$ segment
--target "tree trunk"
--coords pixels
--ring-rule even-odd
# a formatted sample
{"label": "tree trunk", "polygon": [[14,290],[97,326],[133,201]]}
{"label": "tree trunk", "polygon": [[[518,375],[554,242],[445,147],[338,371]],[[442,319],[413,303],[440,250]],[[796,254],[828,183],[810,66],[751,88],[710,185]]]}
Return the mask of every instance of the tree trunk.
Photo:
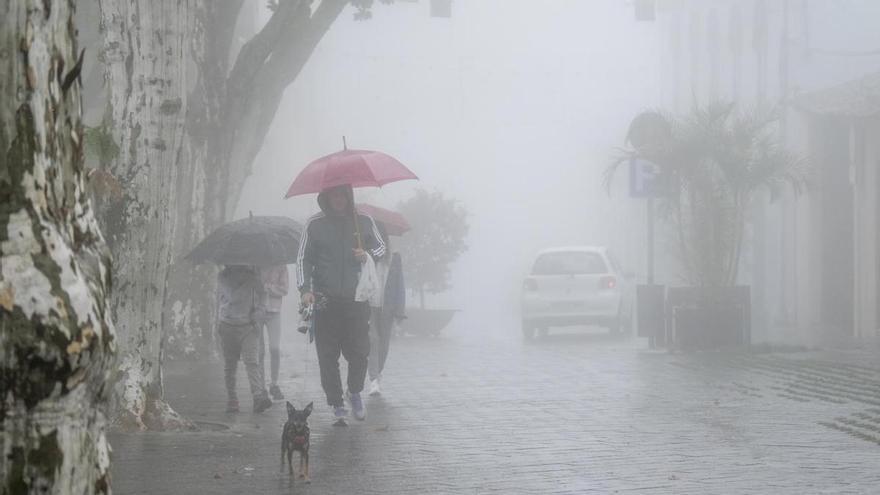
{"label": "tree trunk", "polygon": [[269,24],[244,47],[231,72],[228,64],[236,19],[243,0],[216,2],[193,0],[182,2],[101,0],[114,138],[121,152],[110,172],[124,184],[125,202],[108,224],[112,229],[111,246],[120,260],[118,291],[113,303],[127,350],[122,366],[121,407],[124,425],[140,428],[180,424],[180,417],[160,417],[170,409],[162,402],[161,366],[165,350],[172,347],[175,355],[198,355],[211,348],[216,274],[214,267],[193,267],[179,260],[207,233],[230,219],[245,181],[286,86],[296,78],[324,33],[343,9],[347,0],[323,0],[313,14],[308,0],[283,1]]}
{"label": "tree trunk", "polygon": [[224,202],[216,197],[217,191],[211,185],[228,165],[228,159],[219,154],[217,147],[227,147],[218,143],[225,113],[226,85],[230,55],[237,17],[243,0],[229,0],[222,2],[202,2],[192,10],[202,39],[192,50],[194,72],[196,76],[195,90],[191,92],[186,117],[186,130],[191,150],[188,165],[180,178],[178,195],[181,199],[176,211],[179,233],[174,240],[175,259],[168,282],[168,295],[164,312],[169,352],[174,357],[198,358],[211,353],[213,349],[213,330],[215,307],[216,268],[212,266],[195,266],[183,260],[183,256],[214,229],[228,220]]}
{"label": "tree trunk", "polygon": [[[187,130],[193,150],[187,178],[180,180],[180,196],[189,200],[178,207],[179,234],[175,239],[177,253],[182,256],[212,230],[231,220],[252,165],[273,120],[285,89],[301,72],[318,43],[343,10],[349,0],[323,0],[313,13],[309,0],[290,0],[282,3],[266,26],[243,47],[231,69],[228,64],[236,19],[241,6],[241,0],[225,2],[207,2],[196,10],[197,24],[205,37],[203,49],[193,51],[199,90],[190,98],[187,116]],[[204,354],[211,347],[214,321],[216,272],[213,267],[195,267],[181,261],[173,266],[165,312],[169,342],[180,355]]]}
{"label": "tree trunk", "polygon": [[109,493],[109,449],[105,435],[108,383],[115,356],[114,330],[109,314],[110,258],[88,199],[82,157],[83,134],[75,36],[72,0],[36,1],[1,0],[0,5],[0,267],[0,436],[0,493],[81,494]]}
{"label": "tree trunk", "polygon": [[108,220],[108,239],[116,260],[112,307],[124,350],[117,389],[120,422],[123,427],[141,429],[162,429],[190,427],[190,423],[176,415],[162,399],[163,313],[169,269],[173,259],[180,197],[178,191],[180,180],[192,174],[191,148],[185,132],[185,119],[192,82],[188,71],[191,67],[191,53],[199,47],[193,40],[199,36],[192,13],[194,1],[182,2],[171,0],[101,0],[102,21],[105,32],[104,54],[114,137],[120,151],[109,171],[122,183],[123,197],[121,205]]}

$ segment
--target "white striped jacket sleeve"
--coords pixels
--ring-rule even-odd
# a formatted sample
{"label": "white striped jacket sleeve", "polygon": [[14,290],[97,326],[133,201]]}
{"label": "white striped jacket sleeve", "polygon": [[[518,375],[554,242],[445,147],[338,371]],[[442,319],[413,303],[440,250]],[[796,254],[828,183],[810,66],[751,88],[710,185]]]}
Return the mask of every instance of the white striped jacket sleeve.
{"label": "white striped jacket sleeve", "polygon": [[376,223],[372,217],[368,215],[365,215],[369,221],[373,236],[376,240],[377,246],[369,251],[374,259],[380,259],[385,255],[386,251],[386,246],[384,241],[379,231]]}
{"label": "white striped jacket sleeve", "polygon": [[309,292],[312,290],[311,276],[314,266],[311,254],[311,248],[309,244],[309,232],[311,224],[314,218],[309,220],[304,228],[297,256],[296,277],[296,282],[300,293]]}

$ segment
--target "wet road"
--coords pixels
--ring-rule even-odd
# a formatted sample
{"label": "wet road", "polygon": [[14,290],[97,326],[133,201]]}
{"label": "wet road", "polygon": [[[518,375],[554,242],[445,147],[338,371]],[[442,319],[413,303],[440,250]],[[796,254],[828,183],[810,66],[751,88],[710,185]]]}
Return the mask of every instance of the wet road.
{"label": "wet road", "polygon": [[553,336],[525,346],[512,330],[509,336],[485,337],[454,327],[439,339],[405,338],[393,341],[382,398],[368,398],[368,420],[343,428],[333,428],[319,386],[313,347],[305,348],[298,333],[289,335],[282,371],[284,392],[299,406],[314,400],[317,406],[312,418],[312,484],[307,486],[279,472],[279,440],[285,412],[280,403],[265,414],[225,415],[220,363],[171,366],[166,374],[167,396],[176,409],[203,424],[202,433],[112,434],[114,491],[118,494],[357,493],[697,493],[877,493],[880,481],[880,362],[867,352],[760,354],[671,354],[646,350],[643,341],[580,333]]}

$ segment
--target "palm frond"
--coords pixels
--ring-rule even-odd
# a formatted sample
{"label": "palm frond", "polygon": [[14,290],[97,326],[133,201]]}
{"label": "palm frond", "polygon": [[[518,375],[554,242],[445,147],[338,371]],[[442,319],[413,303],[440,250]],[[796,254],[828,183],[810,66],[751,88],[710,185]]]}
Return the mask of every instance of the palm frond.
{"label": "palm frond", "polygon": [[676,191],[662,202],[669,218],[677,225],[680,255],[687,279],[696,284],[731,284],[735,282],[743,239],[747,209],[751,198],[758,190],[768,190],[774,199],[788,187],[797,195],[809,184],[809,168],[806,161],[786,149],[780,140],[778,131],[779,107],[753,107],[740,112],[733,102],[713,102],[705,105],[695,105],[688,114],[678,117],[668,117],[670,136],[667,142],[650,150],[651,156],[646,158],[644,151],[623,150],[605,172],[604,185],[610,191],[611,182],[619,166],[636,156],[649,159],[663,168],[664,173],[675,177]]}
{"label": "palm frond", "polygon": [[603,172],[603,177],[602,181],[603,187],[608,195],[610,196],[614,179],[622,165],[627,164],[638,156],[635,151],[619,148],[614,159],[612,161],[605,169]]}

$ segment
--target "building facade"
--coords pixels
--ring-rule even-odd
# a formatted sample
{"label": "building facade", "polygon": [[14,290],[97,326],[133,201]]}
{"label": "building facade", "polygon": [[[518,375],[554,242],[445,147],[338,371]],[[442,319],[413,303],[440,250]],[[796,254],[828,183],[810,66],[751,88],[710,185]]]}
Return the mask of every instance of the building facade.
{"label": "building facade", "polygon": [[694,105],[717,101],[735,101],[741,108],[772,107],[781,109],[780,132],[789,147],[807,160],[810,170],[810,185],[800,196],[790,192],[776,202],[767,197],[756,200],[749,223],[749,240],[739,281],[753,286],[754,341],[786,342],[812,345],[880,336],[880,200],[880,31],[876,27],[880,14],[880,2],[869,0],[658,0],[654,3],[660,61],[661,107],[683,115]]}

